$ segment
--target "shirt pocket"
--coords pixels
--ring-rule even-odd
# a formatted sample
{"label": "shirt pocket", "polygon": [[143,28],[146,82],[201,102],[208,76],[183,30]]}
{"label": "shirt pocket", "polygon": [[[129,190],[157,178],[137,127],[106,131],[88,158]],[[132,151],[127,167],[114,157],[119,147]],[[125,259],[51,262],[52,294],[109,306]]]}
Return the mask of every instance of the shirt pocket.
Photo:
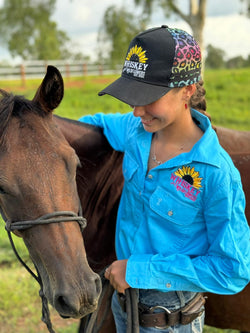
{"label": "shirt pocket", "polygon": [[176,225],[179,225],[183,227],[187,226],[195,222],[199,209],[193,205],[181,201],[168,192],[162,188],[158,186],[151,196],[150,199],[150,207],[153,212],[167,220],[170,221]]}
{"label": "shirt pocket", "polygon": [[125,181],[129,182],[130,181],[131,181],[134,175],[138,169],[138,165],[137,163],[130,154],[126,152],[124,156],[123,163],[123,174]]}

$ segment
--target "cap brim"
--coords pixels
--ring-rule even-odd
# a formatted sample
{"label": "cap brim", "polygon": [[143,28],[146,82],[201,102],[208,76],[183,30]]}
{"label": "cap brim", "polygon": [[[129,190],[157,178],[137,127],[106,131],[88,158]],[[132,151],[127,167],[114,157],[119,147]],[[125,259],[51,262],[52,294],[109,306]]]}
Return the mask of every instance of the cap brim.
{"label": "cap brim", "polygon": [[97,94],[100,96],[107,94],[112,96],[132,106],[140,106],[147,105],[152,103],[160,98],[173,88],[155,85],[154,85],[131,79],[125,77],[121,77],[118,79]]}

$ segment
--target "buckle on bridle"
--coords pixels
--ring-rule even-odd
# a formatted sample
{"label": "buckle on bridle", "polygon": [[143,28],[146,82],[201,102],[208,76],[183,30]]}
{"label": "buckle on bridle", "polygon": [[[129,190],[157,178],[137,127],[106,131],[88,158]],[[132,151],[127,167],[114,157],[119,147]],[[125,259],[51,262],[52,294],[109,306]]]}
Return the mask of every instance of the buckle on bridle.
{"label": "buckle on bridle", "polygon": [[[161,309],[164,310],[167,314],[171,314],[171,311],[165,307],[160,305],[158,305],[151,307],[149,310],[150,313],[155,313],[153,312],[157,309]],[[164,325],[166,326],[153,326],[157,329],[165,329],[169,327],[169,325]]]}

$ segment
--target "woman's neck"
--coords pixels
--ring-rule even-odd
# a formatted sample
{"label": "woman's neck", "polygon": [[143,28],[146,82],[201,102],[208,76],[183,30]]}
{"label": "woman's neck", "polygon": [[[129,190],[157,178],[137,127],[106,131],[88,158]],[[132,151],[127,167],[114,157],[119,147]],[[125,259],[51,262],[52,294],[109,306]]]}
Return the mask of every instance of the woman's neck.
{"label": "woman's neck", "polygon": [[191,151],[196,142],[202,137],[203,133],[201,129],[195,124],[190,116],[190,122],[186,122],[182,124],[178,123],[179,126],[173,126],[176,124],[172,124],[166,128],[158,131],[153,134],[150,153],[148,164],[148,168],[149,170],[181,154],[182,153]]}

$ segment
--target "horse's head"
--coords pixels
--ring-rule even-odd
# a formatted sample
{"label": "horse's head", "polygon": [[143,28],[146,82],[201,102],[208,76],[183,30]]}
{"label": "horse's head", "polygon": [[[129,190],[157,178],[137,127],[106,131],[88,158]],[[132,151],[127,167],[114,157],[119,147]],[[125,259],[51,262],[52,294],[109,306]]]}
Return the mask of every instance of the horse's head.
{"label": "horse's head", "polygon": [[[45,295],[54,308],[63,316],[79,318],[95,310],[101,289],[99,276],[92,271],[87,262],[82,236],[77,217],[79,210],[79,200],[77,192],[75,177],[79,161],[77,156],[53,121],[52,112],[61,102],[63,95],[63,79],[56,68],[49,66],[45,77],[35,96],[32,101],[2,91],[3,96],[0,103],[0,206],[2,214],[8,224],[9,228],[18,226],[20,221],[31,221],[31,225],[24,225],[24,229],[13,231],[22,237],[28,249],[31,258],[41,278]],[[40,223],[50,221],[46,214],[52,214],[53,223],[47,224]],[[64,221],[56,223],[55,218]],[[54,213],[60,215],[55,217]],[[69,214],[64,212],[73,212]]]}

